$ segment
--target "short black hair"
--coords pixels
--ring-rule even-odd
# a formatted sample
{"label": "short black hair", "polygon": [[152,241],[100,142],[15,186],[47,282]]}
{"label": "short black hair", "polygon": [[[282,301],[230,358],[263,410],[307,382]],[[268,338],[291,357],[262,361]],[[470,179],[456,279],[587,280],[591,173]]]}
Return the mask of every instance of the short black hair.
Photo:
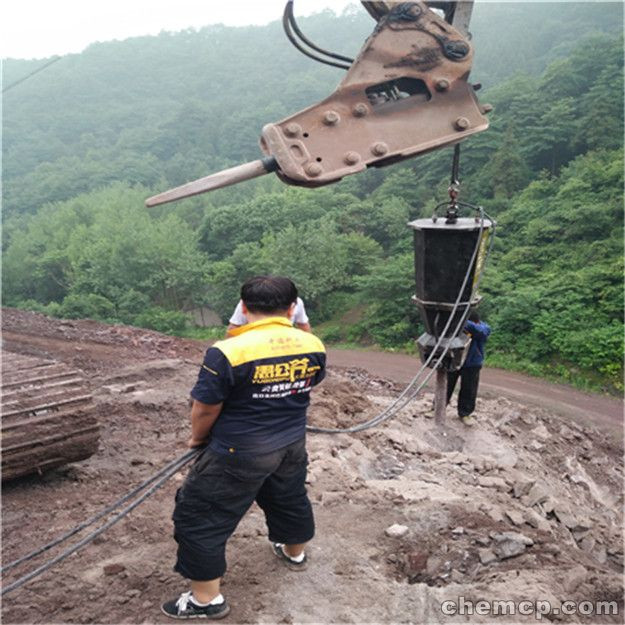
{"label": "short black hair", "polygon": [[241,298],[248,310],[253,313],[269,313],[288,310],[291,305],[297,300],[298,292],[294,283],[288,278],[281,276],[262,275],[250,278],[241,286]]}
{"label": "short black hair", "polygon": [[479,314],[477,310],[471,310],[469,314],[469,320],[473,322],[477,323],[481,322]]}

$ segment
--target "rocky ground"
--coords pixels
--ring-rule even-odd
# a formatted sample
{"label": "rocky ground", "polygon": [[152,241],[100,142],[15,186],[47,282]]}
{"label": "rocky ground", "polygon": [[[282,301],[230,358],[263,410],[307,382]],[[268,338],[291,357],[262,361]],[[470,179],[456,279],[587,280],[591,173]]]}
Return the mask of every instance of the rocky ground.
{"label": "rocky ground", "polygon": [[[455,422],[450,408],[448,426],[439,430],[428,416],[432,400],[428,392],[385,424],[358,434],[309,435],[309,489],[317,520],[317,536],[309,548],[310,566],[306,572],[287,571],[269,550],[261,511],[253,506],[229,543],[224,592],[233,608],[226,623],[451,622],[533,622],[534,615],[445,615],[443,602],[542,601],[559,610],[564,602],[616,602],[618,615],[545,613],[544,618],[565,623],[623,623],[622,443],[615,437],[542,409],[499,397],[478,400],[478,424],[470,429]],[[204,345],[143,330],[84,321],[59,322],[36,314],[3,310],[3,349],[60,360],[83,370],[94,395],[102,429],[100,451],[86,461],[3,485],[3,560],[5,564],[61,534],[122,495],[184,451],[188,432],[188,395]],[[172,569],[175,547],[170,519],[174,492],[184,478],[185,470],[113,528],[67,560],[3,598],[2,614],[4,623],[168,623],[159,610],[160,602],[185,590],[185,583]],[[346,426],[366,420],[389,405],[402,387],[358,368],[332,368],[327,379],[313,394],[310,421],[319,426]],[[7,573],[5,584],[61,551],[56,549]]]}

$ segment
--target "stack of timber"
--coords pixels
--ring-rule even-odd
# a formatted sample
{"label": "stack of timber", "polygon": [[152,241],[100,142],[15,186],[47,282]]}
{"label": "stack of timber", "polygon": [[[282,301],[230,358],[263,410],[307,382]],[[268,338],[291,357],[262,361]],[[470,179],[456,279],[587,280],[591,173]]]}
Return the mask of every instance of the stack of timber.
{"label": "stack of timber", "polygon": [[98,450],[99,426],[93,410],[92,397],[80,372],[59,362],[3,351],[2,356],[2,428],[2,482],[31,473],[38,473],[67,463],[86,459]]}

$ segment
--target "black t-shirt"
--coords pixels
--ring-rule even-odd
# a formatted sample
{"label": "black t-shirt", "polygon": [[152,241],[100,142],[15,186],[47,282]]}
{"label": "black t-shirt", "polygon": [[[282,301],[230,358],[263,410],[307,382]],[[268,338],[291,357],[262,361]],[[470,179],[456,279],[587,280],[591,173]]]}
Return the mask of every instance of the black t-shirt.
{"label": "black t-shirt", "polygon": [[233,337],[216,343],[207,350],[196,384],[191,393],[192,398],[206,404],[223,403],[223,408],[212,429],[209,446],[219,453],[257,454],[267,453],[291,444],[305,435],[306,415],[310,390],[325,377],[325,349],[321,341],[313,335],[293,327],[288,319],[283,317],[270,317],[232,330]]}

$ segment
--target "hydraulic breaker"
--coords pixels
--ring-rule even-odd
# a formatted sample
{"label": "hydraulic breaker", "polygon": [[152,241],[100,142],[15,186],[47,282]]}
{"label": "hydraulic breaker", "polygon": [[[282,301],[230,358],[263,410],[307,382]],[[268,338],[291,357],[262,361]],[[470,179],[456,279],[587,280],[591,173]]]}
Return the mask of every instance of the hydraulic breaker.
{"label": "hydraulic breaker", "polygon": [[468,79],[473,59],[473,49],[466,31],[472,2],[431,2],[432,7],[442,9],[446,18],[458,24],[457,28],[422,2],[387,3],[370,1],[364,5],[377,20],[377,25],[335,91],[326,99],[278,122],[266,124],[262,130],[260,146],[265,158],[204,177],[148,199],[145,204],[152,206],[206,192],[274,171],[282,181],[289,184],[312,187],[330,184],[370,167],[380,167],[451,145],[487,128],[488,105],[481,106]]}

